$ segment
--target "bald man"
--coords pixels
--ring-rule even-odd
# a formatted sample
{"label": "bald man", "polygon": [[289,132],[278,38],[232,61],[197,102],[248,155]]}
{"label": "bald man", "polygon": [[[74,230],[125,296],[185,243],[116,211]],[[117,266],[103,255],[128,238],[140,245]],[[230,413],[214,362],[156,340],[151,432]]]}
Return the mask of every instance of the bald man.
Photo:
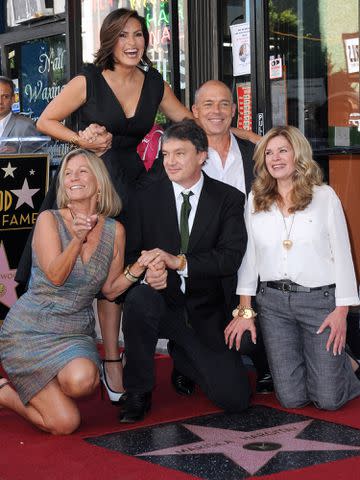
{"label": "bald man", "polygon": [[242,133],[243,139],[234,136],[231,132],[231,125],[236,109],[230,89],[222,82],[215,80],[210,80],[201,85],[195,94],[195,102],[192,108],[193,114],[207,134],[209,145],[209,151],[208,158],[203,170],[211,177],[233,186],[247,195],[251,189],[251,185],[253,178],[253,160],[254,144],[261,138],[255,133],[238,129],[237,134]]}
{"label": "bald man", "polygon": [[[254,164],[253,159],[254,147],[260,137],[252,132],[237,129],[237,134],[244,138],[239,138],[231,132],[231,124],[236,110],[231,91],[222,81],[210,80],[201,85],[195,94],[195,100],[192,110],[194,116],[205,131],[207,135],[209,145],[208,152],[208,157],[203,167],[203,171],[209,176],[234,187],[247,195],[250,191],[254,176],[253,172]],[[258,374],[257,389],[258,393],[267,393],[273,391],[273,386],[266,357],[265,350],[260,337],[252,358]],[[236,288],[229,278],[224,285],[227,290],[234,292],[232,300],[234,307],[238,303],[235,293]]]}

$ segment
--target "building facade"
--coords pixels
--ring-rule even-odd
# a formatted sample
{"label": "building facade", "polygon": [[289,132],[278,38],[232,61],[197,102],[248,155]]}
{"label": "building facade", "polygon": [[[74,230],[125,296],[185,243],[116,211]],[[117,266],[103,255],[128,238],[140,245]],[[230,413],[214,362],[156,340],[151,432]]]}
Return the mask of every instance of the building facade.
{"label": "building facade", "polygon": [[[113,9],[123,7],[137,9],[146,19],[150,34],[149,55],[155,66],[170,84],[181,101],[190,107],[197,87],[203,82],[212,78],[223,80],[232,90],[238,109],[236,123],[240,128],[251,129],[262,135],[273,125],[291,124],[300,128],[312,144],[315,157],[324,169],[327,179],[341,197],[349,223],[357,272],[360,273],[360,217],[357,213],[357,206],[360,202],[360,118],[359,91],[359,0],[230,0],[4,0],[0,20],[1,65],[3,74],[13,78],[18,88],[19,100],[14,109],[36,120],[45,106],[81,68],[83,62],[91,62],[98,47],[98,33],[103,19]],[[76,129],[76,117],[66,120]],[[164,122],[164,118],[159,114],[157,121]]]}

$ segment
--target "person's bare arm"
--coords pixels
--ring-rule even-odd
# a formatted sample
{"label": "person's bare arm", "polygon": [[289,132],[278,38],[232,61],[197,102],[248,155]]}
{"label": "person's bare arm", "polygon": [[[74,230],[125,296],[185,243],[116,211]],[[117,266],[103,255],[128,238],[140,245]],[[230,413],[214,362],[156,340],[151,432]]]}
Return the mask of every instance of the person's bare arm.
{"label": "person's bare arm", "polygon": [[255,144],[260,141],[262,137],[255,133],[251,131],[237,128],[233,127],[231,130],[234,135],[239,138],[245,140],[247,140]]}
{"label": "person's bare arm", "polygon": [[57,139],[68,142],[72,142],[76,144],[80,147],[94,151],[103,150],[109,148],[109,137],[103,136],[99,136],[90,141],[85,138],[81,138],[78,134],[61,123],[65,119],[85,103],[86,99],[86,80],[83,75],[79,75],[71,80],[64,88],[49,104],[42,113],[37,122],[36,126],[38,130],[45,134]]}
{"label": "person's bare arm", "polygon": [[162,112],[171,120],[175,122],[181,121],[185,118],[189,118],[193,119],[193,115],[177,98],[168,84],[164,81],[164,92],[162,100],[159,107]]}
{"label": "person's bare arm", "polygon": [[75,234],[64,250],[62,250],[60,237],[56,220],[53,214],[49,211],[44,211],[39,216],[37,220],[32,244],[40,267],[51,283],[58,286],[63,284],[71,272],[79,255],[84,241],[88,233],[93,226],[86,218],[78,219],[77,225],[73,225]]}
{"label": "person's bare arm", "polygon": [[[133,282],[126,278],[124,272],[124,261],[125,239],[125,228],[119,223],[116,224],[116,235],[114,245],[114,255],[107,278],[102,288],[102,292],[109,300],[113,300],[129,288]],[[130,267],[130,274],[134,277],[140,277],[145,271],[147,267],[136,260]],[[155,258],[156,254],[149,257],[149,263]]]}

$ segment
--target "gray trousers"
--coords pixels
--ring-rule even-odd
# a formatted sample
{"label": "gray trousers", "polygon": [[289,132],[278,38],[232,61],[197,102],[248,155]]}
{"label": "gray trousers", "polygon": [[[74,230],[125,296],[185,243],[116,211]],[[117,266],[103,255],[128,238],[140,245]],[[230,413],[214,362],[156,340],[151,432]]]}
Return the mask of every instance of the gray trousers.
{"label": "gray trousers", "polygon": [[335,288],[324,288],[309,293],[297,292],[285,292],[270,288],[261,283],[259,292],[256,297],[261,327],[276,394],[281,404],[287,408],[293,408],[300,407],[312,402],[319,408],[330,410],[336,410],[349,400],[360,395],[360,381],[353,372],[349,358],[343,351],[340,355],[333,355],[332,348],[327,353],[326,345],[330,332],[329,327],[321,334],[316,334],[318,329],[327,316],[335,307]]}

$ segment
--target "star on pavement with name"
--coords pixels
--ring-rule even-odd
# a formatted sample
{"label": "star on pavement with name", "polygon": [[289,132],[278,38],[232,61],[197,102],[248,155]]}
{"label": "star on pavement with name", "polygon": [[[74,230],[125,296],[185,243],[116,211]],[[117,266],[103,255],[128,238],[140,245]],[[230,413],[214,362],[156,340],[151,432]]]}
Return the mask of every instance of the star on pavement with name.
{"label": "star on pavement with name", "polygon": [[18,209],[21,205],[27,203],[30,207],[34,208],[32,197],[35,193],[39,191],[41,189],[30,189],[28,183],[27,178],[25,178],[23,185],[21,189],[11,190],[11,192],[15,194],[18,198],[17,203],[15,209]]}
{"label": "star on pavement with name", "polygon": [[2,167],[2,169],[5,173],[4,178],[10,176],[14,178],[14,171],[15,169],[16,171],[17,167],[12,167],[10,162],[9,161],[7,167]]}
{"label": "star on pavement with name", "polygon": [[16,271],[16,269],[10,269],[7,256],[3,242],[0,242],[0,303],[4,304],[8,309],[16,302],[17,298],[16,288],[17,284],[14,279]]}
{"label": "star on pavement with name", "polygon": [[[137,456],[189,455],[198,454],[221,453],[252,475],[253,475],[271,460],[278,452],[285,451],[345,451],[356,450],[360,451],[360,447],[349,445],[323,442],[296,438],[313,420],[299,422],[251,431],[234,430],[182,424],[182,425],[203,440],[187,444],[143,453]],[[266,448],[266,444],[270,445],[271,450]]]}

